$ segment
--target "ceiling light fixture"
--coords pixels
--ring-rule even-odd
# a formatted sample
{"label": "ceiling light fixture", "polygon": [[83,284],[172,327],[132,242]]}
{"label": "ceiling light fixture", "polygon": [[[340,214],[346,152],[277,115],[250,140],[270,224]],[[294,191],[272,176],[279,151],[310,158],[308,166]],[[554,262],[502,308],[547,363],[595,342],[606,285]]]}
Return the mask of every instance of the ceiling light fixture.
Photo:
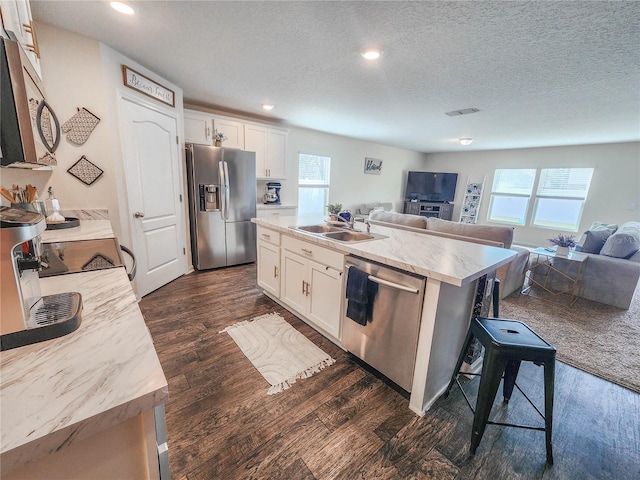
{"label": "ceiling light fixture", "polygon": [[113,1],[109,4],[112,8],[120,13],[127,15],[133,15],[135,12],[133,8],[128,4],[123,2],[115,1]]}
{"label": "ceiling light fixture", "polygon": [[366,59],[369,60],[376,60],[380,58],[382,54],[383,53],[381,49],[375,47],[372,47],[364,49],[361,52],[361,56]]}
{"label": "ceiling light fixture", "polygon": [[262,108],[266,110],[273,110],[275,106],[272,104],[262,104]]}
{"label": "ceiling light fixture", "polygon": [[473,142],[473,138],[460,138],[459,141],[461,145],[466,146],[470,145]]}

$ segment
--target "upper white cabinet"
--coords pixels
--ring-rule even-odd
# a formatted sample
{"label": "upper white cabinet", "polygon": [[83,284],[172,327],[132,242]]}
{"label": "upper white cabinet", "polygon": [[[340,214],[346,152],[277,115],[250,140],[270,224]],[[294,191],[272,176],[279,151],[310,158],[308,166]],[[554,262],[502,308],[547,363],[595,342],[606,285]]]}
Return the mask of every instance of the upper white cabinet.
{"label": "upper white cabinet", "polygon": [[213,123],[214,133],[217,129],[218,132],[223,134],[226,138],[222,143],[223,146],[229,148],[245,149],[245,131],[244,124],[240,122],[228,119],[216,117],[213,117]]}
{"label": "upper white cabinet", "polygon": [[281,179],[285,179],[285,168],[288,133],[287,131],[258,125],[248,124],[245,127],[245,149],[256,152],[256,170],[258,178]]}
{"label": "upper white cabinet", "polygon": [[228,148],[236,148],[256,152],[256,176],[260,179],[286,179],[286,156],[288,140],[288,131],[264,125],[251,123],[245,123],[232,119],[186,109],[184,113],[185,142],[212,145],[214,144],[213,136],[215,131],[223,133],[226,138],[221,145]]}
{"label": "upper white cabinet", "polygon": [[0,4],[3,27],[5,31],[10,31],[15,35],[17,40],[22,46],[39,77],[42,78],[40,63],[40,56],[35,29],[31,13],[29,1],[25,0],[0,0]]}
{"label": "upper white cabinet", "polygon": [[184,117],[185,143],[190,143],[213,145],[212,117],[206,114],[185,110]]}

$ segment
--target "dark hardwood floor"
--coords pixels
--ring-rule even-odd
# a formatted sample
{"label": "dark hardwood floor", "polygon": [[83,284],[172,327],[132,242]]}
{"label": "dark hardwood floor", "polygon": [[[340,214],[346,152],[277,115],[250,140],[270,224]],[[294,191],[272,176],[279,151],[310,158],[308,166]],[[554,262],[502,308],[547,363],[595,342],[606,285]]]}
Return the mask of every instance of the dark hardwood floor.
{"label": "dark hardwood floor", "polygon": [[[489,425],[475,456],[468,454],[472,415],[457,388],[447,399],[441,398],[422,418],[409,411],[407,399],[320,334],[261,293],[255,282],[256,273],[254,264],[186,275],[143,298],[140,305],[169,383],[170,396],[166,406],[170,464],[173,479],[478,479],[640,479],[640,395],[558,362],[554,412],[554,467],[546,466],[544,432]],[[337,360],[335,364],[277,395],[266,396],[268,384],[245,357],[228,334],[218,334],[225,326],[269,312],[278,312],[297,329]],[[495,419],[542,425],[541,420],[516,390],[508,407],[497,401],[491,416]],[[542,369],[524,363],[517,382],[542,407]],[[478,379],[464,385],[473,398]]]}

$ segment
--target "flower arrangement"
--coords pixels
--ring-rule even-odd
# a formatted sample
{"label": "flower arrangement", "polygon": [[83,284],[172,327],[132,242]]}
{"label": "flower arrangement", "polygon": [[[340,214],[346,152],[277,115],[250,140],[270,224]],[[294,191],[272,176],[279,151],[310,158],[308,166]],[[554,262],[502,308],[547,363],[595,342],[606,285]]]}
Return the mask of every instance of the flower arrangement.
{"label": "flower arrangement", "polygon": [[575,236],[571,235],[564,235],[560,233],[556,236],[547,240],[552,244],[561,247],[574,248],[577,244]]}
{"label": "flower arrangement", "polygon": [[227,138],[222,132],[218,132],[218,131],[216,128],[214,131],[213,140],[216,142],[221,142],[228,139]]}
{"label": "flower arrangement", "polygon": [[335,215],[339,214],[342,210],[342,204],[338,203],[334,203],[336,204],[331,204],[327,205],[328,212],[333,215]]}

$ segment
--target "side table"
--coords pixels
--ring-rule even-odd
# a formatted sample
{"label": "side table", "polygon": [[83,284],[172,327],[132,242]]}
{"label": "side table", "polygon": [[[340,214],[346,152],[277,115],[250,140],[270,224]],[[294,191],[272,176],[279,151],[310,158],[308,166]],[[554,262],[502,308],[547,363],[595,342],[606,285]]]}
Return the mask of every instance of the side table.
{"label": "side table", "polygon": [[528,294],[533,286],[539,287],[554,297],[569,295],[569,306],[573,305],[579,297],[581,285],[589,255],[571,251],[566,255],[558,255],[555,250],[539,247],[530,252],[529,265],[525,283],[526,287],[522,290],[522,294]]}

